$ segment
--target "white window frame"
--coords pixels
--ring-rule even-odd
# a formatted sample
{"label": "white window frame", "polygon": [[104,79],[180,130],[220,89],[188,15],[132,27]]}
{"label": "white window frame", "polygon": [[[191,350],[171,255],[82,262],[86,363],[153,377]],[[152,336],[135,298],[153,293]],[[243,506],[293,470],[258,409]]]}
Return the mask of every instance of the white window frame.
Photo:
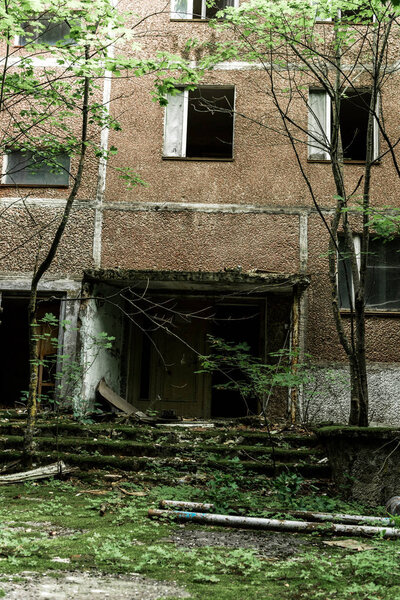
{"label": "white window frame", "polygon": [[[358,273],[360,272],[361,262],[361,236],[356,233],[353,237],[353,241],[356,259]],[[354,308],[355,297],[354,288],[354,283],[352,274],[351,269],[348,275],[350,279],[350,285],[351,303]],[[338,294],[340,299],[340,292],[339,271],[339,267],[337,267],[336,272],[336,281]],[[337,260],[340,261],[340,256],[337,254]],[[341,310],[349,310],[346,308],[342,308],[341,306]]]}
{"label": "white window frame", "polygon": [[[168,104],[165,108],[164,115],[164,127],[163,150],[163,158],[186,158],[187,142],[188,109],[189,103],[189,92],[186,88],[175,95],[167,94]],[[174,98],[182,99],[182,109],[180,113],[179,124],[181,130],[176,139],[177,142],[175,151],[171,151],[171,139],[172,137],[170,127],[168,120],[168,107],[172,103],[174,103]],[[232,129],[232,160],[235,136],[235,112],[233,112]],[[233,99],[234,107],[236,104],[236,86],[232,85],[233,89]],[[221,84],[221,88],[226,87],[226,84]],[[217,83],[211,87],[218,87]],[[207,85],[201,86],[198,87],[208,87]]]}
{"label": "white window frame", "polygon": [[[193,0],[186,0],[186,10],[187,11],[183,12],[176,10],[176,2],[179,0],[171,0],[171,11],[170,16],[171,20],[207,20],[206,14],[207,6],[206,4],[207,0],[201,0],[201,15],[200,19],[193,17]],[[238,8],[239,4],[239,0],[234,0],[233,8]]]}
{"label": "white window frame", "polygon": [[[164,134],[163,157],[178,157],[182,158],[186,157],[187,135],[188,107],[189,91],[185,89],[173,95],[167,94],[168,104],[165,108],[164,117]],[[173,105],[178,99],[182,99],[182,109],[179,115],[179,125],[181,130],[176,137],[177,144],[175,149],[171,150],[170,146],[171,140],[170,126],[168,116],[168,107]]]}
{"label": "white window frame", "polygon": [[[358,273],[360,273],[361,263],[361,252],[362,234],[353,234],[353,240],[355,252]],[[399,308],[392,308],[394,309],[386,308],[380,309],[373,305],[367,303],[367,300],[365,303],[365,308],[366,312],[377,313],[387,313],[387,314],[399,312]],[[350,283],[351,303],[353,307],[355,301],[354,284],[353,277],[350,269],[349,275],[350,279]],[[336,280],[338,293],[340,299],[340,289],[341,289],[339,277],[339,266],[337,266],[336,273]],[[340,307],[340,310],[349,311],[351,307]],[[337,254],[337,260],[340,260],[339,254]],[[389,303],[391,301],[386,301],[385,304]]]}
{"label": "white window frame", "polygon": [[[331,101],[330,97],[326,91],[316,88],[309,88],[309,94],[316,92],[325,94],[325,108],[324,131],[322,132],[325,136],[327,144],[329,145],[331,141]],[[374,116],[373,129],[373,160],[377,159],[379,155],[379,128],[376,116]],[[325,160],[330,161],[330,155],[328,151],[322,151],[325,156],[323,159],[313,159],[310,153],[311,149],[317,147],[313,143],[314,140],[308,136],[308,159],[311,161]],[[378,93],[375,110],[375,114],[379,115],[380,98]],[[309,118],[310,120],[310,100],[307,104],[308,110]]]}
{"label": "white window frame", "polygon": [[[323,90],[316,88],[309,88],[309,99],[307,104],[308,110],[308,132],[310,129],[310,120],[316,117],[315,113],[312,113],[310,95],[317,92],[320,95],[324,95],[325,100],[324,105],[324,109],[323,122],[319,121],[321,132],[321,137],[324,136],[324,142],[320,142],[321,144],[329,146],[331,141],[331,100],[328,94]],[[313,137],[309,135],[308,138],[308,160],[330,160],[330,155],[328,151],[321,148],[321,152],[323,155],[322,159],[317,159],[312,157],[312,149],[318,148],[318,140],[315,139],[316,136]]]}

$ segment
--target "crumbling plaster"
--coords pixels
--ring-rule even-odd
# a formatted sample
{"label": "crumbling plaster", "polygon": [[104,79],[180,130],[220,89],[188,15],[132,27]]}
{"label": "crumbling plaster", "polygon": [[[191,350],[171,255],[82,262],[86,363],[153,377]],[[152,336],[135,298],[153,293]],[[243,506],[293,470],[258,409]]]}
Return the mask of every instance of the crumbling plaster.
{"label": "crumbling plaster", "polygon": [[[103,377],[112,390],[120,394],[122,370],[122,357],[124,338],[124,313],[119,307],[119,300],[115,295],[115,291],[104,285],[94,285],[86,287],[85,294],[90,296],[82,301],[79,316],[80,329],[79,334],[82,371],[82,386],[75,400],[75,411],[80,414],[84,414],[94,405],[97,385]],[[104,344],[98,342],[101,338],[102,333],[115,337],[111,348],[107,348]],[[107,298],[110,294],[114,294],[112,301],[108,302],[101,298]]]}

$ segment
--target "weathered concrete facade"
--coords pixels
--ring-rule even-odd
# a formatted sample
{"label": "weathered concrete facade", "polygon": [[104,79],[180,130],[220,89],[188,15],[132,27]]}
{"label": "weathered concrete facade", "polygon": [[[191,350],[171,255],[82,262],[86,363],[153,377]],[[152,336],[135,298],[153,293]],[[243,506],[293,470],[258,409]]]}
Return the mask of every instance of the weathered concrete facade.
{"label": "weathered concrete facade", "polygon": [[[232,158],[225,160],[163,157],[165,110],[151,100],[151,78],[106,81],[103,97],[122,124],[122,132],[103,132],[100,144],[106,149],[115,144],[119,151],[109,165],[88,163],[82,188],[61,247],[41,290],[43,297],[56,296],[60,301],[62,318],[67,311],[79,329],[77,355],[83,366],[83,389],[75,391],[75,402],[83,408],[94,401],[96,384],[103,376],[114,390],[140,404],[167,407],[161,396],[167,393],[164,378],[155,385],[156,375],[173,370],[171,365],[181,361],[182,367],[171,387],[182,388],[188,372],[186,352],[164,338],[172,332],[151,333],[150,340],[160,348],[163,360],[156,366],[156,356],[143,339],[143,313],[156,310],[166,318],[161,327],[172,323],[167,313],[177,303],[180,315],[191,315],[193,325],[186,344],[199,353],[206,353],[206,335],[213,332],[211,325],[219,306],[223,319],[236,319],[242,307],[244,317],[250,318],[249,305],[258,316],[250,337],[260,330],[257,352],[261,357],[290,341],[285,332],[293,326],[292,309],[294,299],[299,303],[300,315],[297,335],[301,352],[309,352],[318,367],[317,390],[301,398],[300,416],[314,420],[347,419],[349,393],[344,354],[339,343],[331,314],[329,281],[327,274],[327,232],[311,201],[288,142],[272,130],[260,127],[255,120],[273,119],[271,102],[261,91],[264,81],[261,71],[244,65],[224,63],[204,77],[204,85],[235,86],[234,142]],[[0,232],[0,289],[4,296],[26,298],[39,242],[47,245],[68,190],[34,187],[26,189],[27,200],[22,202],[9,185],[0,185],[0,210],[7,215]],[[396,312],[367,315],[368,359],[370,363],[371,395],[371,419],[399,424],[400,367],[399,362],[400,329]],[[145,25],[147,31],[163,32],[156,37],[148,36],[143,42],[149,57],[156,48],[183,54],[186,40],[195,37],[202,39],[221,34],[210,31],[206,22],[172,21],[166,2],[145,0],[139,4],[143,14],[154,13]],[[307,162],[307,144],[298,148],[327,220],[331,215],[335,190],[328,175],[330,164]],[[374,169],[373,194],[376,205],[398,205],[400,184],[387,156]],[[187,409],[194,416],[213,416],[210,381],[200,377],[190,382],[190,393],[202,398],[198,406]],[[385,99],[388,128],[398,129],[397,81],[393,79],[392,90]],[[132,167],[148,185],[126,188],[113,167]],[[103,330],[116,338],[113,348],[96,351],[92,337]],[[358,164],[348,164],[344,175],[355,187],[363,170]],[[287,399],[281,397],[273,413],[283,418],[288,410]],[[185,405],[178,393],[170,406],[179,414],[185,414]],[[201,328],[193,314],[207,308],[208,325]],[[75,336],[72,328],[61,343],[73,348]],[[145,307],[138,302],[141,294],[150,296],[152,305]],[[141,386],[151,387],[151,397],[141,398]],[[307,116],[299,103],[299,115],[307,130]],[[124,290],[131,287],[136,293],[134,305]],[[241,117],[251,113],[252,120]]]}

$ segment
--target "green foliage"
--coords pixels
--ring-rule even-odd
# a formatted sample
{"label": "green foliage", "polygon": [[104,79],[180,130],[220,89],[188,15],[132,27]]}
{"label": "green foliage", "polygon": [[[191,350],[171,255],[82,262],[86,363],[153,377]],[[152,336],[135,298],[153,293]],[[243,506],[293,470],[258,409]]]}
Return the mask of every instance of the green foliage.
{"label": "green foliage", "polygon": [[200,357],[201,368],[197,373],[212,373],[217,371],[224,374],[227,382],[216,385],[217,389],[233,390],[238,391],[244,399],[256,398],[263,404],[265,400],[265,396],[272,388],[281,387],[294,388],[304,384],[310,380],[310,372],[305,364],[301,363],[296,364],[296,369],[292,368],[291,360],[297,356],[297,352],[284,349],[268,354],[271,359],[271,364],[264,363],[260,358],[251,355],[250,348],[246,342],[238,343],[229,342],[208,334],[208,341],[212,351],[209,355]]}
{"label": "green foliage", "polygon": [[290,505],[296,502],[297,498],[296,497],[299,492],[304,481],[302,477],[293,472],[282,472],[272,480],[272,487],[276,493],[279,500],[286,505]]}
{"label": "green foliage", "polygon": [[[43,405],[54,408],[59,405],[75,405],[74,400],[76,391],[82,380],[85,370],[89,369],[102,351],[111,350],[116,337],[108,335],[105,331],[90,335],[87,348],[92,358],[90,365],[84,367],[75,355],[63,353],[63,346],[55,332],[60,328],[65,332],[72,332],[71,323],[67,320],[59,320],[53,313],[47,313],[38,322],[31,325],[39,332],[34,334],[33,338],[38,345],[42,343],[49,344],[54,348],[54,353],[35,360],[34,364],[38,367],[43,367],[48,376],[54,379],[54,391],[50,393],[42,393],[36,400]],[[82,412],[78,403],[75,412],[75,416],[81,419],[87,417]],[[23,390],[22,399],[27,398],[28,392]]]}

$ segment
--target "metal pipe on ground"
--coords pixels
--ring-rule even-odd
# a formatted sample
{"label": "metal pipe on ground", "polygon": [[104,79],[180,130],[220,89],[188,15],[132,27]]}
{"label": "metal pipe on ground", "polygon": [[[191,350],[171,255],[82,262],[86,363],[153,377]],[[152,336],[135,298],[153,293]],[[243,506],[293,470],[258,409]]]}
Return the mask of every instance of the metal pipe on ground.
{"label": "metal pipe on ground", "polygon": [[161,500],[159,504],[161,508],[172,508],[180,510],[188,510],[204,512],[208,512],[215,509],[215,505],[210,503],[205,503],[185,501]]}
{"label": "metal pipe on ground", "polygon": [[371,536],[376,535],[380,535],[384,538],[400,538],[400,529],[389,527],[380,527],[361,525],[355,525],[328,523],[321,523],[272,519],[235,516],[210,513],[210,514],[195,512],[149,509],[148,514],[149,518],[155,518],[166,517],[181,522],[195,522],[203,524],[218,525],[230,527],[234,527],[295,532],[311,532],[332,533],[340,535]]}
{"label": "metal pipe on ground", "polygon": [[[335,522],[351,524],[368,523],[375,525],[389,526],[394,525],[394,520],[388,517],[383,517],[360,515],[352,515],[337,513],[331,513],[312,511],[288,510],[281,509],[283,513],[293,516],[297,518],[311,521],[330,522]],[[161,500],[159,504],[161,508],[172,508],[178,510],[183,510],[203,512],[209,512],[215,509],[215,505],[210,503],[205,503],[185,501]],[[275,509],[266,509],[266,512],[277,513],[281,511]]]}
{"label": "metal pipe on ground", "polygon": [[[290,511],[284,510],[285,514],[288,514],[297,518],[314,521],[329,522],[338,522],[350,524],[365,523],[371,523],[369,524],[388,526],[394,525],[394,520],[388,517],[383,517],[359,515],[352,515],[337,513],[328,513],[308,511]],[[272,510],[267,509],[267,512],[275,513],[279,511],[271,509]]]}

